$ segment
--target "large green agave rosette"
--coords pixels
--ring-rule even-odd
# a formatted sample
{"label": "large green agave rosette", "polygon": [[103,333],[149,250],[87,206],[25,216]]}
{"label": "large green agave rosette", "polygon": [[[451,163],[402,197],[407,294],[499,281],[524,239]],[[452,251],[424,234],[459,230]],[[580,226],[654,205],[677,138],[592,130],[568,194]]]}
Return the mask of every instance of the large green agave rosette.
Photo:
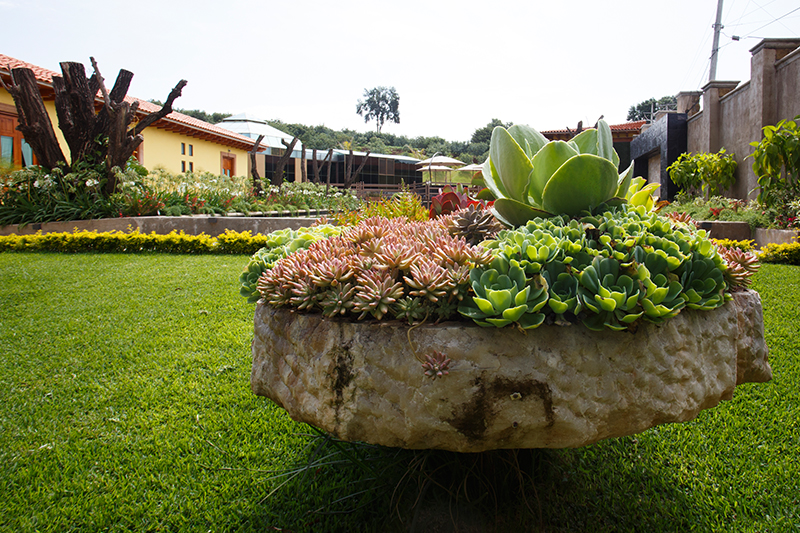
{"label": "large green agave rosette", "polygon": [[529,126],[515,125],[507,129],[499,126],[493,130],[490,145],[490,152],[482,171],[484,183],[495,197],[493,211],[496,217],[508,226],[519,226],[536,217],[549,217],[562,214],[573,216],[596,211],[602,206],[629,203],[636,205],[652,205],[651,194],[658,184],[644,185],[644,179],[633,180],[633,164],[622,173],[618,172],[619,158],[613,147],[613,138],[608,124],[600,119],[597,129],[587,129],[569,141],[549,141],[540,133]]}

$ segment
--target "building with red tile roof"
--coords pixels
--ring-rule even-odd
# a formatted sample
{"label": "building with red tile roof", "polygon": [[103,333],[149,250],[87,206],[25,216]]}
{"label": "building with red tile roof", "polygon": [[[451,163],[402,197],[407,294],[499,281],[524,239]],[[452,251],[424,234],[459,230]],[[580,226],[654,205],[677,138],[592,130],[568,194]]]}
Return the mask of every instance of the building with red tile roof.
{"label": "building with red tile roof", "polygon": [[[222,174],[249,175],[249,151],[253,150],[254,140],[250,138],[174,111],[142,131],[144,139],[136,154],[142,164],[148,168],[161,167],[171,172],[206,171]],[[3,157],[12,159],[17,165],[33,164],[32,155],[20,132],[16,131],[17,115],[13,97],[0,85],[0,139]],[[30,68],[33,72],[63,151],[69,154],[69,150],[57,125],[52,78],[61,74],[0,53],[0,78],[7,86],[11,81],[11,70],[15,68]],[[138,102],[138,115],[142,117],[159,110],[161,106],[126,95],[126,102]]]}

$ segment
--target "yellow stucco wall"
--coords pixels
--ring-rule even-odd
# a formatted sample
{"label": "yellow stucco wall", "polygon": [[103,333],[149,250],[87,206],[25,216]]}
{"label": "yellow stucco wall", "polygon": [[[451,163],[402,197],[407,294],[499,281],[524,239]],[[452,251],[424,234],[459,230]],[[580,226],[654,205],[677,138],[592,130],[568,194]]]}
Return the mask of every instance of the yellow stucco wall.
{"label": "yellow stucco wall", "polygon": [[[45,101],[45,107],[53,125],[56,137],[61,147],[62,151],[68,159],[70,155],[70,152],[66,142],[61,131],[58,127],[58,121],[54,101]],[[0,103],[6,104],[12,106],[16,106],[12,97],[4,88],[0,87]]]}
{"label": "yellow stucco wall", "polygon": [[[180,173],[182,169],[182,162],[186,161],[186,170],[189,171],[191,161],[195,172],[207,171],[216,174],[221,174],[221,153],[229,153],[235,156],[235,175],[242,176],[247,175],[249,156],[246,151],[225,147],[221,145],[200,139],[162,130],[151,126],[143,131],[142,163],[146,168],[151,169],[160,166],[173,173]],[[181,154],[181,143],[185,144],[185,154]],[[190,145],[192,145],[192,155],[190,155]]]}

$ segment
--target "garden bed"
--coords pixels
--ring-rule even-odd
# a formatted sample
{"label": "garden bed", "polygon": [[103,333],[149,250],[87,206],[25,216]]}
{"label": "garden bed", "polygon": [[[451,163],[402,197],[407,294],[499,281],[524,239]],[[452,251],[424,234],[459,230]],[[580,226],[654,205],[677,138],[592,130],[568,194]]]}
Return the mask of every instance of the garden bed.
{"label": "garden bed", "polygon": [[800,235],[800,231],[796,230],[769,229],[761,228],[751,229],[747,222],[729,221],[697,221],[698,228],[708,231],[713,239],[727,239],[739,241],[750,240],[754,240],[760,249],[771,243],[780,244],[796,242],[796,238]]}
{"label": "garden bed", "polygon": [[[514,329],[484,328],[461,322],[422,326],[411,332],[401,322],[361,323],[278,309],[260,303],[256,308],[251,387],[256,394],[269,397],[288,411],[292,418],[318,427],[342,439],[415,449],[429,448],[468,452],[507,448],[558,448],[583,446],[603,439],[638,433],[660,424],[691,420],[701,411],[731,398],[736,384],[767,381],[771,378],[764,335],[760,296],[754,290],[734,293],[732,302],[712,311],[685,311],[662,324],[642,323],[635,332],[592,331],[580,325],[567,327],[547,326],[524,333]],[[413,341],[419,354],[441,351],[450,359],[449,374],[431,380],[413,352],[408,341]]]}

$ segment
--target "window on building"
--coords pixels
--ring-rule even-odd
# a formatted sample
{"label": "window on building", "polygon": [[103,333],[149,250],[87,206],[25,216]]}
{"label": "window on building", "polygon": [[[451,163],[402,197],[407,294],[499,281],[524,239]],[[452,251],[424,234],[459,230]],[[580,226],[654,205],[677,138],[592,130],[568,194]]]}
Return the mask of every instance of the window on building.
{"label": "window on building", "polygon": [[0,162],[7,164],[14,164],[13,137],[8,136],[0,136]]}
{"label": "window on building", "polygon": [[193,156],[193,145],[191,144],[189,144],[189,156]]}
{"label": "window on building", "polygon": [[193,162],[189,162],[189,171],[191,172],[195,171],[193,169]]}
{"label": "window on building", "polygon": [[181,172],[185,173],[186,171],[186,161],[182,161],[181,164]]}
{"label": "window on building", "polygon": [[185,155],[186,151],[186,145],[185,143],[181,143],[181,155]]}

